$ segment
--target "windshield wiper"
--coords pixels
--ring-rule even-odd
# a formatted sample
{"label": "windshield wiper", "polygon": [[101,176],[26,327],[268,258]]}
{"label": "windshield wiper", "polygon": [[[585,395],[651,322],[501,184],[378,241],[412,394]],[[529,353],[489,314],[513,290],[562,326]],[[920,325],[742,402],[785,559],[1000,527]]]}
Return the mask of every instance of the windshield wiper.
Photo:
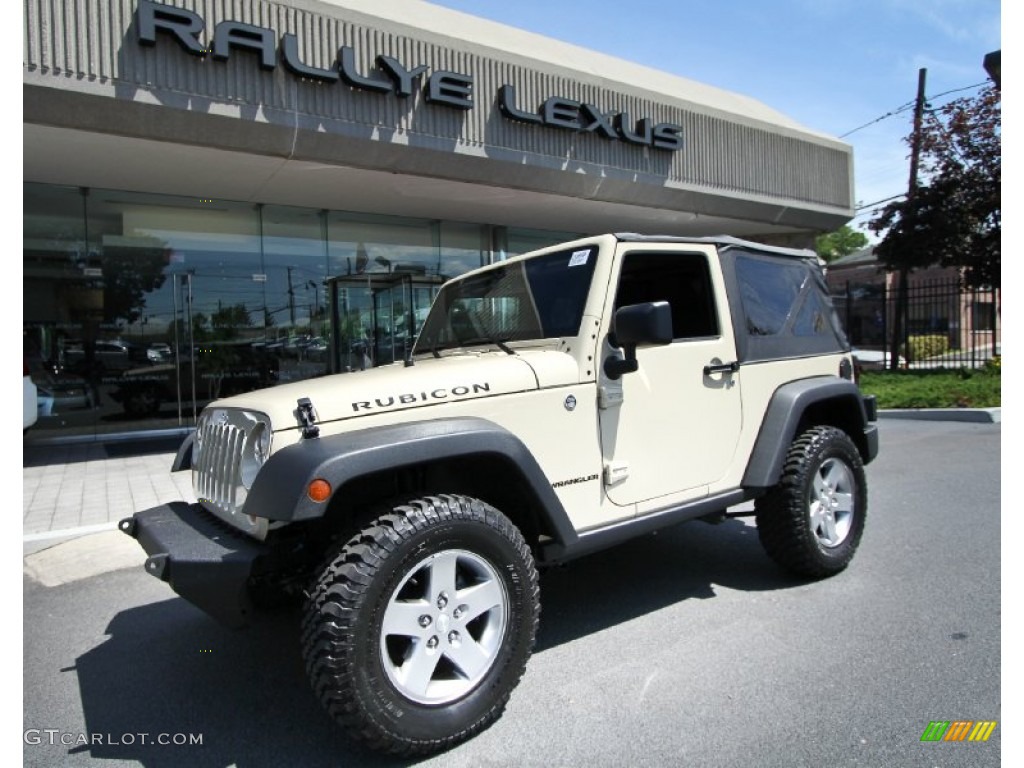
{"label": "windshield wiper", "polygon": [[428,350],[433,354],[435,358],[440,357],[439,352],[450,349],[455,349],[483,344],[492,344],[498,347],[508,355],[514,355],[518,354],[507,344],[508,339],[496,339],[485,336],[476,336],[466,339],[461,339],[457,342],[432,345]]}
{"label": "windshield wiper", "polygon": [[427,349],[422,350],[418,347],[414,350],[414,354],[420,354],[429,353],[436,359],[442,358],[440,352],[450,349],[459,347],[461,345],[449,343],[434,342]]}
{"label": "windshield wiper", "polygon": [[467,346],[481,344],[493,344],[497,346],[503,351],[509,355],[514,355],[517,353],[505,343],[510,339],[497,339],[486,336],[478,336],[466,340],[462,340],[460,345]]}

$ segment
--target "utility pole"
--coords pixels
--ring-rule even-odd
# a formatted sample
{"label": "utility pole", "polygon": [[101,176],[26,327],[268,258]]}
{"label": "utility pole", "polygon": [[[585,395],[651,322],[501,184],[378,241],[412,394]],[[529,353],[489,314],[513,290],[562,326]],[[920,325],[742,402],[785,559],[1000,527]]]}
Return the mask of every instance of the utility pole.
{"label": "utility pole", "polygon": [[[927,70],[921,67],[919,74],[911,146],[911,159],[907,198],[908,205],[907,210],[911,211],[917,188],[923,115],[926,100],[925,95]],[[908,290],[909,268],[904,265],[899,268],[899,281],[890,353],[889,366],[890,370],[898,370],[900,345],[907,330]],[[907,351],[909,356],[909,346]]]}
{"label": "utility pole", "polygon": [[292,327],[292,332],[294,332],[295,320],[295,305],[294,292],[292,282],[292,272],[294,268],[290,266],[286,268],[287,272],[290,319],[290,324]]}

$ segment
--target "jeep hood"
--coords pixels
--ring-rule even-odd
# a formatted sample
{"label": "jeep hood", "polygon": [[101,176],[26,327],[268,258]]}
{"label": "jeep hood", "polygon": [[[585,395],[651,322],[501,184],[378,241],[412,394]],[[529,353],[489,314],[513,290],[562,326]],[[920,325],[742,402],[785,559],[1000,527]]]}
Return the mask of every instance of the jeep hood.
{"label": "jeep hood", "polygon": [[[539,388],[537,366],[542,370],[541,381],[550,386],[554,377],[570,379],[569,355],[548,351],[532,351],[511,355],[498,351],[449,355],[437,359],[419,359],[412,367],[397,364],[351,373],[337,374],[291,383],[219,400],[208,407],[234,407],[256,410],[269,416],[274,431],[299,427],[296,411],[298,399],[308,398],[314,406],[319,424],[345,419],[415,408],[435,407],[454,402],[534,390]],[[571,380],[579,381],[573,364]]]}

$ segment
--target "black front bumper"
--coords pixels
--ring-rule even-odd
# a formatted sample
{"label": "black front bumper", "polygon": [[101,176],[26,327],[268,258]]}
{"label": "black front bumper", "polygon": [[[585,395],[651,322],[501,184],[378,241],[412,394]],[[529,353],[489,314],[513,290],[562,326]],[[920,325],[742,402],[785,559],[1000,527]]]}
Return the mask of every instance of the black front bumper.
{"label": "black front bumper", "polygon": [[149,556],[145,564],[146,571],[169,584],[178,594],[228,627],[240,627],[247,624],[253,608],[248,588],[249,581],[257,572],[260,559],[269,554],[269,546],[233,530],[213,517],[197,504],[175,502],[136,513],[118,523],[121,530],[137,539]]}

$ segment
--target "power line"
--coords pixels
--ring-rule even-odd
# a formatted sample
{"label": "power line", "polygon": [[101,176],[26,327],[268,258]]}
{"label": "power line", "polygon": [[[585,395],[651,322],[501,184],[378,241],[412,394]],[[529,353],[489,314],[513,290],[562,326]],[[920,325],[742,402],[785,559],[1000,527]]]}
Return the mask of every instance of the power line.
{"label": "power line", "polygon": [[[910,101],[878,117],[839,136],[838,138],[844,138],[865,128],[914,108],[916,101]],[[951,94],[973,89],[987,85],[990,81],[986,80],[971,85],[949,90],[926,98],[929,102]]]}
{"label": "power line", "polygon": [[863,204],[856,207],[854,211],[860,211],[884,203],[901,198],[905,197],[907,193],[902,193],[887,198],[875,201],[871,203]]}
{"label": "power line", "polygon": [[894,116],[908,110],[914,106],[914,102],[909,102],[871,121],[840,135],[838,138],[844,138],[854,133],[890,117]]}
{"label": "power line", "polygon": [[990,81],[986,80],[975,84],[943,92],[926,98],[926,101],[930,101],[941,97],[947,95],[973,89],[976,88],[987,85]]}
{"label": "power line", "polygon": [[873,209],[864,210],[858,213],[856,213],[852,220],[855,221],[869,217],[873,217],[879,213],[884,209],[880,208],[875,208]]}

